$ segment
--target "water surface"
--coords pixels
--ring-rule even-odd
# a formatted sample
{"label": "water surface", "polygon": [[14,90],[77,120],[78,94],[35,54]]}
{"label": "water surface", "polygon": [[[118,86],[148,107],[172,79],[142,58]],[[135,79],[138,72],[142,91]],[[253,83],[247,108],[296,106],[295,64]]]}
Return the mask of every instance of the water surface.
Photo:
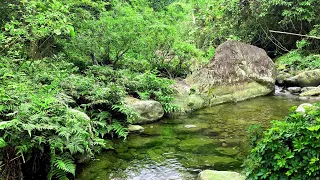
{"label": "water surface", "polygon": [[194,179],[200,171],[207,169],[234,171],[241,172],[241,166],[249,150],[248,143],[248,135],[247,131],[250,126],[255,124],[259,124],[263,127],[268,127],[271,120],[277,119],[281,119],[288,114],[290,108],[304,102],[302,101],[280,97],[271,96],[269,97],[261,97],[233,104],[225,104],[209,108],[202,109],[191,114],[170,119],[164,119],[156,123],[144,125],[145,131],[139,135],[130,135],[126,142],[119,141],[115,143],[115,150],[111,150],[101,154],[93,161],[80,167],[77,173],[77,179],[82,180],[185,180]]}

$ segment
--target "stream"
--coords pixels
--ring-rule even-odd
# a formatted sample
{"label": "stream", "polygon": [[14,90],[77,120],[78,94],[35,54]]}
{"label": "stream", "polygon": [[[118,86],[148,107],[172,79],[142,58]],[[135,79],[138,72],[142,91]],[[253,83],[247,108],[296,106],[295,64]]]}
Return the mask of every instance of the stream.
{"label": "stream", "polygon": [[156,123],[143,125],[145,131],[139,135],[133,134],[129,136],[125,142],[120,140],[114,144],[115,150],[110,150],[101,154],[94,160],[84,165],[78,167],[76,180],[185,180],[194,179],[200,171],[207,169],[234,171],[241,172],[242,168],[241,166],[249,151],[247,130],[251,125],[258,124],[265,128],[270,125],[270,121],[276,119],[280,120],[289,113],[289,109],[302,103],[307,102],[276,96],[267,96],[248,100],[243,102],[224,104],[200,110],[190,114],[173,118],[164,119]]}

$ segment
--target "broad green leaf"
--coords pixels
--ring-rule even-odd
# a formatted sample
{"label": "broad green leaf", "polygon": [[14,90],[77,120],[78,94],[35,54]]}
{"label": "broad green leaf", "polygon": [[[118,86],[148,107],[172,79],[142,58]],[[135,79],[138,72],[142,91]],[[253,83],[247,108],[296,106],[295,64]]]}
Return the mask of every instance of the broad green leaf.
{"label": "broad green leaf", "polygon": [[6,128],[7,126],[8,124],[9,126],[10,121],[3,121],[1,122],[0,123],[0,130],[2,130]]}
{"label": "broad green leaf", "polygon": [[70,35],[73,39],[75,36],[75,31],[73,26],[69,25],[68,27],[70,34]]}
{"label": "broad green leaf", "polygon": [[6,143],[1,137],[0,139],[0,148],[2,148],[6,147]]}

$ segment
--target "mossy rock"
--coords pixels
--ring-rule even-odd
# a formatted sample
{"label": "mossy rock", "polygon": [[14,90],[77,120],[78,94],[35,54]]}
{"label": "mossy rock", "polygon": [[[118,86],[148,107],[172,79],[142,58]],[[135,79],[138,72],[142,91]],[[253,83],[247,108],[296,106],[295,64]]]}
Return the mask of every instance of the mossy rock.
{"label": "mossy rock", "polygon": [[276,80],[276,84],[280,85],[284,85],[286,79],[291,77],[291,75],[289,73],[281,72],[277,74]]}
{"label": "mossy rock", "polygon": [[316,69],[316,70],[305,71],[293,77],[289,78],[285,80],[285,84],[288,86],[297,86],[301,87],[316,86],[320,85],[320,69]]}
{"label": "mossy rock", "polygon": [[223,169],[228,168],[235,166],[240,166],[243,162],[233,158],[226,156],[211,155],[207,155],[199,156],[195,159],[192,154],[186,154],[185,157],[185,159],[181,160],[181,162],[184,166],[185,167],[189,168],[210,167],[215,167]]}
{"label": "mossy rock", "polygon": [[234,156],[238,154],[239,152],[239,151],[237,147],[230,148],[220,147],[215,149],[220,153],[224,155],[230,156]]}
{"label": "mossy rock", "polygon": [[154,124],[149,124],[143,125],[144,129],[143,134],[148,135],[161,135],[163,130],[163,125],[158,123],[152,123]]}
{"label": "mossy rock", "polygon": [[220,171],[210,170],[206,170],[199,173],[198,178],[197,180],[244,180],[246,179],[245,176],[242,175],[236,172],[226,171]]}
{"label": "mossy rock", "polygon": [[159,141],[155,138],[149,137],[133,136],[129,136],[130,140],[127,143],[128,148],[129,147],[136,148],[140,148],[149,147],[155,144],[161,144],[161,142],[157,142]]}
{"label": "mossy rock", "polygon": [[220,145],[221,143],[220,144],[219,140],[207,138],[201,138],[193,137],[195,138],[191,138],[183,140],[178,144],[178,148],[183,151],[188,151],[192,149],[197,149],[199,147],[204,146],[209,144],[213,146],[211,147],[216,147]]}
{"label": "mossy rock", "polygon": [[320,87],[315,88],[310,90],[308,90],[300,94],[300,96],[319,96],[320,94]]}
{"label": "mossy rock", "polygon": [[165,157],[163,157],[163,151],[160,149],[148,149],[147,151],[148,157],[152,160],[156,162],[161,162],[165,161]]}
{"label": "mossy rock", "polygon": [[181,96],[183,95],[176,96],[174,101],[172,103],[176,105],[180,108],[180,112],[183,113],[187,113],[201,108],[206,106],[205,103],[206,103],[204,99],[199,95],[195,94],[191,94],[193,95],[189,95]]}

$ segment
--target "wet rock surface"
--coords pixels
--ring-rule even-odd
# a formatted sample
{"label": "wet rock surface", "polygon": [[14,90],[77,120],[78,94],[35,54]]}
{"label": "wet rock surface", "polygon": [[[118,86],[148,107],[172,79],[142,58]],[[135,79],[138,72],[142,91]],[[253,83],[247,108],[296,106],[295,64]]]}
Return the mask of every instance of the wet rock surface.
{"label": "wet rock surface", "polygon": [[286,89],[291,93],[291,94],[300,93],[302,88],[300,87],[290,87]]}
{"label": "wet rock surface", "polygon": [[127,128],[130,134],[131,133],[141,133],[145,130],[144,129],[142,126],[138,125],[128,125],[128,128]]}
{"label": "wet rock surface", "polygon": [[312,70],[299,72],[295,75],[291,75],[287,73],[283,72],[278,72],[277,76],[277,85],[275,89],[275,95],[284,96],[286,96],[292,98],[297,98],[303,100],[309,99],[320,100],[320,69],[314,69],[316,70]]}

